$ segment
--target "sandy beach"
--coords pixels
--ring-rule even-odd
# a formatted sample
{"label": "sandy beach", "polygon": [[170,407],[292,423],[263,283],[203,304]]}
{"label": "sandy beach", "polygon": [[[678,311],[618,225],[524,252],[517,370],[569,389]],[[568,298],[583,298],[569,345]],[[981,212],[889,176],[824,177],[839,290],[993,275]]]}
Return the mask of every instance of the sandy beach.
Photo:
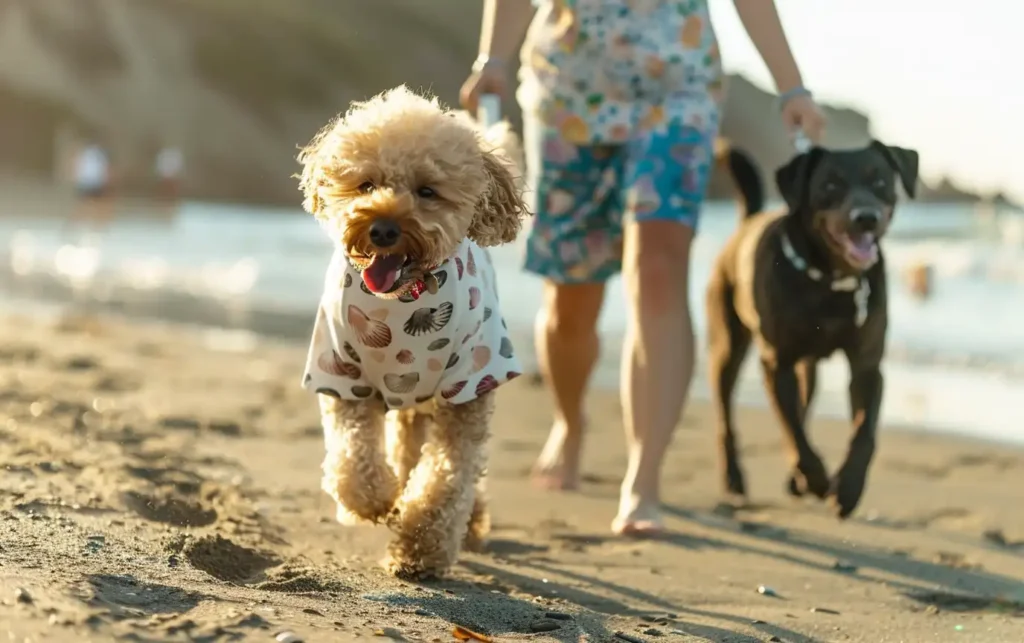
{"label": "sandy beach", "polygon": [[[67,313],[51,318],[8,316],[0,321],[0,635],[11,641],[203,641],[272,640],[284,631],[305,642],[379,638],[449,642],[457,625],[502,640],[788,642],[1018,642],[1024,639],[1024,452],[998,445],[885,428],[866,497],[856,518],[839,524],[823,504],[794,502],[783,494],[784,465],[777,423],[762,409],[744,409],[739,418],[753,506],[736,512],[719,505],[711,418],[706,405],[692,404],[672,448],[665,482],[670,534],[656,541],[612,539],[608,530],[624,460],[616,393],[593,394],[583,490],[575,494],[543,492],[525,484],[525,476],[546,434],[549,410],[545,392],[526,378],[501,390],[489,474],[495,530],[485,553],[466,555],[450,579],[421,587],[394,580],[377,568],[388,535],[380,528],[336,525],[330,499],[318,489],[321,437],[314,401],[297,386],[306,347],[214,331]],[[830,465],[840,458],[848,430],[842,423],[814,422],[814,436]]]}

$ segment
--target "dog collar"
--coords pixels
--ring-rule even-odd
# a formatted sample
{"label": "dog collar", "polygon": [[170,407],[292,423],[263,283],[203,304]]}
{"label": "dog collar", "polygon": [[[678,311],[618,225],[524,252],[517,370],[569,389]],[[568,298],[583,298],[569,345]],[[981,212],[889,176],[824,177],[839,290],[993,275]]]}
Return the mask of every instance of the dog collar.
{"label": "dog collar", "polygon": [[[857,327],[861,327],[866,321],[868,309],[867,305],[870,292],[870,286],[867,279],[863,275],[859,277],[851,275],[846,275],[832,280],[829,285],[833,291],[846,292],[852,292],[856,308],[855,322]],[[795,269],[806,274],[811,280],[820,282],[824,281],[826,275],[820,270],[810,265],[799,255],[788,236],[783,232],[781,239],[783,253]]]}
{"label": "dog collar", "polygon": [[418,300],[425,291],[435,295],[439,289],[439,283],[437,277],[432,273],[438,266],[434,266],[424,270],[423,277],[414,282],[410,287],[408,294],[414,300]]}

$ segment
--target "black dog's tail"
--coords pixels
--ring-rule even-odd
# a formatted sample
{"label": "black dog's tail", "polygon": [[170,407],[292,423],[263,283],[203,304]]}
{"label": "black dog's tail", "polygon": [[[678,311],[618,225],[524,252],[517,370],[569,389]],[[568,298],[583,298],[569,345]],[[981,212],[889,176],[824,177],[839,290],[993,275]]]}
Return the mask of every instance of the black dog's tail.
{"label": "black dog's tail", "polygon": [[745,151],[727,142],[727,146],[718,159],[726,165],[738,192],[743,206],[743,216],[748,217],[763,210],[765,203],[764,187],[761,173],[754,159]]}

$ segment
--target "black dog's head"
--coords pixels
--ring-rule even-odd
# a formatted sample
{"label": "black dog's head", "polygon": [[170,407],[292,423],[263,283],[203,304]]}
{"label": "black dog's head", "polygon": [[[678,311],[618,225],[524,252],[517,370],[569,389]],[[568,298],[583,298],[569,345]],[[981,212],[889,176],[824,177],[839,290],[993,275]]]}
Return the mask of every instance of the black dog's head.
{"label": "black dog's head", "polygon": [[789,206],[790,216],[799,217],[813,244],[824,250],[830,257],[834,267],[847,271],[861,272],[874,264],[878,257],[878,241],[885,233],[892,219],[897,198],[895,182],[900,181],[908,195],[914,198],[918,173],[918,152],[873,141],[866,148],[853,150],[831,151],[816,147],[796,157],[776,172],[776,181],[780,192]]}

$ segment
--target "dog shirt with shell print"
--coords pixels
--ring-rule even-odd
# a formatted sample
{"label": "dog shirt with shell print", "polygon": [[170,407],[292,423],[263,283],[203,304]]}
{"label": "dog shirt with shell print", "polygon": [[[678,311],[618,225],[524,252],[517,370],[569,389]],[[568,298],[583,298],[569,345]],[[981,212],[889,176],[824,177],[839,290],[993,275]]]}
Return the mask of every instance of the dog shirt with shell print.
{"label": "dog shirt with shell print", "polygon": [[348,400],[362,400],[377,395],[392,409],[409,407],[432,399],[457,405],[469,402],[521,374],[521,367],[499,310],[495,272],[489,254],[468,238],[460,244],[455,254],[433,271],[439,285],[435,295],[425,291],[417,298],[405,295],[398,299],[384,299],[374,296],[365,285],[360,273],[349,264],[341,248],[336,250],[327,273],[324,292],[315,323],[303,383],[304,388]]}

